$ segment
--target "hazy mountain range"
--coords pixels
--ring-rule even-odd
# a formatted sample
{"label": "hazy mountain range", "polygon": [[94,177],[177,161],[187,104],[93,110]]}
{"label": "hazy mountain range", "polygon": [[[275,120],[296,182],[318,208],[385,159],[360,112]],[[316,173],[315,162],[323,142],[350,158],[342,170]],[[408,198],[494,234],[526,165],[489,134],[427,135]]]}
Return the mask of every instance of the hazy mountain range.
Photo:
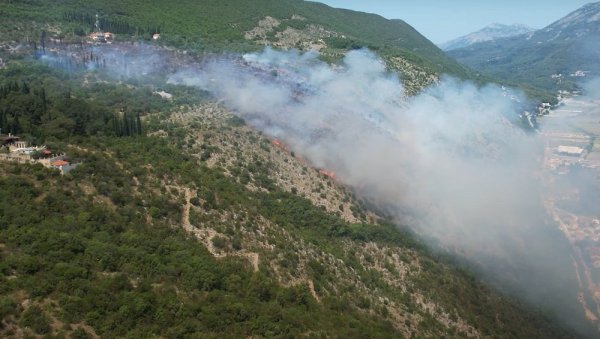
{"label": "hazy mountain range", "polygon": [[534,31],[534,29],[522,24],[516,24],[508,25],[497,23],[493,23],[477,31],[446,42],[439,45],[440,49],[447,51],[466,47],[477,43],[489,41],[501,38],[511,37],[532,32]]}
{"label": "hazy mountain range", "polygon": [[600,2],[588,4],[546,27],[529,34],[477,43],[446,52],[460,62],[474,69],[502,79],[517,82],[528,83],[532,85],[549,89],[566,88],[571,88],[584,77],[592,77],[600,74],[600,66],[598,62],[600,55]]}

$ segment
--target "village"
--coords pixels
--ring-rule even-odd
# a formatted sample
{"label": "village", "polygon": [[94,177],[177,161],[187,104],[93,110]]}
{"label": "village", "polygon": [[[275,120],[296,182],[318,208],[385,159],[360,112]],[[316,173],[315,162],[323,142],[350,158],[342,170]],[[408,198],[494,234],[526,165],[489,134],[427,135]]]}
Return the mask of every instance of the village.
{"label": "village", "polygon": [[13,162],[23,164],[40,164],[45,167],[57,170],[63,175],[68,173],[79,165],[70,162],[66,154],[57,154],[45,146],[30,146],[28,142],[21,140],[20,137],[10,134],[4,135],[0,134],[0,161],[5,162]]}

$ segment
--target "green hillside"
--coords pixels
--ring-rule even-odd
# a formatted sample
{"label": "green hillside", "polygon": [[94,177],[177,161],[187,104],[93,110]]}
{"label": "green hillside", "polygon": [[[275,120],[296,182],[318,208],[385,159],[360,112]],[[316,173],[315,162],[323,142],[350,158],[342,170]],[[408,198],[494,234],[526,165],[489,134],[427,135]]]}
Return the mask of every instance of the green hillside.
{"label": "green hillside", "polygon": [[298,0],[255,0],[251,1],[231,0],[186,0],[175,3],[164,1],[144,1],[134,0],[93,2],[77,0],[45,1],[33,0],[1,0],[0,16],[8,29],[0,33],[0,40],[23,39],[37,40],[44,29],[58,37],[70,39],[93,31],[94,16],[97,12],[105,29],[118,33],[121,39],[128,39],[133,35],[137,39],[150,39],[150,33],[161,32],[161,41],[170,45],[195,50],[240,51],[257,50],[261,45],[245,38],[245,33],[256,27],[261,19],[272,17],[282,22],[268,37],[273,40],[276,34],[289,27],[303,32],[309,27],[318,26],[333,36],[309,36],[315,39],[322,39],[328,45],[323,54],[333,57],[350,48],[367,47],[376,50],[384,57],[398,56],[432,73],[447,73],[462,77],[468,76],[468,71],[450,58],[410,26],[400,20],[389,20],[377,15],[332,8],[323,4]]}
{"label": "green hillside", "polygon": [[[166,88],[179,99],[164,101],[149,93],[151,84],[111,84],[88,73],[66,73],[15,60],[0,75],[3,131],[9,130],[58,152],[66,152],[70,160],[82,164],[65,176],[41,166],[0,162],[0,337],[21,337],[36,334],[54,337],[194,337],[299,336],[354,337],[453,337],[478,336],[542,338],[571,336],[551,319],[489,289],[446,257],[431,254],[412,236],[373,214],[352,192],[319,173],[296,156],[276,146],[222,108],[183,87]],[[135,116],[135,107],[143,108],[141,130],[127,116]],[[103,100],[106,93],[118,101]],[[292,187],[285,178],[294,178]]]}

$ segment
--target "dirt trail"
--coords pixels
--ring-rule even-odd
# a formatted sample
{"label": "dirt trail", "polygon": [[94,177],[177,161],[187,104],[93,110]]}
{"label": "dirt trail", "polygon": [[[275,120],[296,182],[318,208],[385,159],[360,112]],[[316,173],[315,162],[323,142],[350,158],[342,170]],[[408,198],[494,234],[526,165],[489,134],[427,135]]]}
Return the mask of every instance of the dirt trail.
{"label": "dirt trail", "polygon": [[314,285],[314,283],[312,279],[305,275],[301,277],[294,277],[286,281],[282,281],[281,278],[282,275],[276,265],[271,264],[270,268],[275,272],[275,275],[279,277],[279,282],[282,286],[287,287],[291,287],[306,284],[308,285],[309,292],[318,303],[321,303],[321,299],[316,292]]}
{"label": "dirt trail", "polygon": [[315,290],[314,285],[314,283],[312,279],[307,279],[309,290],[311,294],[316,300],[316,301],[320,303],[321,301]]}
{"label": "dirt trail", "polygon": [[191,206],[192,193],[190,189],[186,187],[185,192],[185,201],[186,201],[183,207],[182,218],[182,224],[184,228],[187,231],[193,231],[190,229],[194,227],[190,223],[189,217]]}
{"label": "dirt trail", "polygon": [[259,269],[259,254],[254,252],[249,252],[241,251],[234,253],[223,253],[215,248],[212,240],[217,234],[217,232],[208,228],[199,228],[192,225],[189,218],[191,207],[191,200],[193,197],[192,191],[188,188],[184,188],[185,202],[182,211],[182,226],[184,230],[192,234],[205,245],[210,253],[217,258],[223,258],[229,256],[233,256],[242,257],[248,259],[256,273]]}

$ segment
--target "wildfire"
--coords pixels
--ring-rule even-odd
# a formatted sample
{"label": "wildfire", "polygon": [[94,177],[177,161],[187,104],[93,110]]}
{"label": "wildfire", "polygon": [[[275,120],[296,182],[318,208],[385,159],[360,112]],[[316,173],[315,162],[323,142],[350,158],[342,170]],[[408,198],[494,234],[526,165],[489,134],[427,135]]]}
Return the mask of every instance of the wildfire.
{"label": "wildfire", "polygon": [[272,144],[281,149],[285,151],[288,151],[288,149],[286,145],[279,140],[278,139],[274,139],[272,142]]}
{"label": "wildfire", "polygon": [[337,176],[336,176],[335,172],[326,170],[327,169],[321,169],[320,168],[319,173],[333,180],[337,180]]}

